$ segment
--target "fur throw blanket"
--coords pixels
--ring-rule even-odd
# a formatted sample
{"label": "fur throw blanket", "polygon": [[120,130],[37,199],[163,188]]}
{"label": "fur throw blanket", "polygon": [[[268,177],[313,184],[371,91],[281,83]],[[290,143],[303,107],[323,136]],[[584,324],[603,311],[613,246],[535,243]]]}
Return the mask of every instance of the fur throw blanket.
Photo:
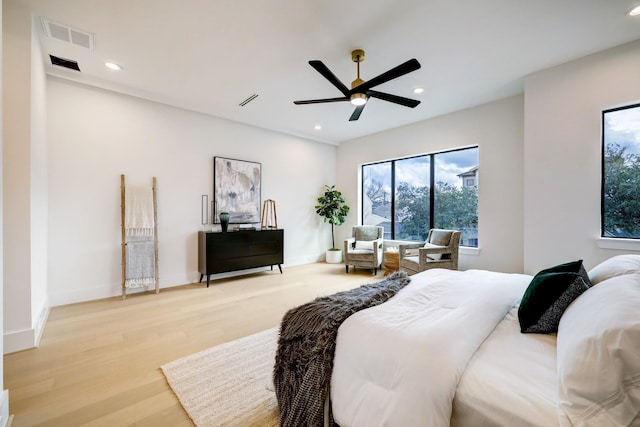
{"label": "fur throw blanket", "polygon": [[[345,319],[357,311],[384,303],[409,283],[410,279],[405,272],[396,272],[379,282],[366,285],[350,290],[319,298],[287,312],[281,323],[273,376],[274,383],[280,414],[280,427],[323,426],[324,420],[325,401],[328,397],[338,328]],[[328,425],[335,426],[329,407]]]}

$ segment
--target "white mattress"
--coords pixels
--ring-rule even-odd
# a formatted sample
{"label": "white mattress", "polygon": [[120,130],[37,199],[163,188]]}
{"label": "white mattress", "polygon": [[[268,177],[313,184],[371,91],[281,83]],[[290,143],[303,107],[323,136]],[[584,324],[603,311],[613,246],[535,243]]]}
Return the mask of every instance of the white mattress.
{"label": "white mattress", "polygon": [[559,426],[557,408],[556,335],[520,334],[516,307],[510,311],[480,347],[468,364],[457,389],[453,404],[452,427],[499,427],[508,426],[531,427],[550,427]]}

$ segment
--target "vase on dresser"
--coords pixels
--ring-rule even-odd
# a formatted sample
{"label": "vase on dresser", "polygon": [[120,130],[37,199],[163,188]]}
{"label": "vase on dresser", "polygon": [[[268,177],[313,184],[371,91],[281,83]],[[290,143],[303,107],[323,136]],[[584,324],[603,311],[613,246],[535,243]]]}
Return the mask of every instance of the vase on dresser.
{"label": "vase on dresser", "polygon": [[219,215],[220,222],[221,226],[221,231],[223,232],[227,232],[230,216],[228,212],[221,212]]}

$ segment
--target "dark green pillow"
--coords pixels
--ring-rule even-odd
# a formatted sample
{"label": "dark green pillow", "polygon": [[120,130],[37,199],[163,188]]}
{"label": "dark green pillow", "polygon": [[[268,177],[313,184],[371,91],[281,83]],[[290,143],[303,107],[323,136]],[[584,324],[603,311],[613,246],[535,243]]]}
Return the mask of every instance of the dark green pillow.
{"label": "dark green pillow", "polygon": [[590,282],[581,260],[559,265],[541,271],[535,275],[524,294],[518,312],[518,316],[522,333],[553,333],[557,332],[560,319],[566,308],[581,294],[589,288]]}

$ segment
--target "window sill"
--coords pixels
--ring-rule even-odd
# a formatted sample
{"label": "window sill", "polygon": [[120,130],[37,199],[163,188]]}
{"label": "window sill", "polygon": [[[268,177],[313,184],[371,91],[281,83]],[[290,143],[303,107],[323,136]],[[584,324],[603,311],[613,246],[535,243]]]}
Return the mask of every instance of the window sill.
{"label": "window sill", "polygon": [[480,255],[480,248],[462,246],[459,249],[459,253],[463,255],[478,256]]}
{"label": "window sill", "polygon": [[605,238],[599,237],[601,238],[597,238],[597,244],[599,248],[606,249],[629,250],[640,251],[640,239],[621,239]]}

